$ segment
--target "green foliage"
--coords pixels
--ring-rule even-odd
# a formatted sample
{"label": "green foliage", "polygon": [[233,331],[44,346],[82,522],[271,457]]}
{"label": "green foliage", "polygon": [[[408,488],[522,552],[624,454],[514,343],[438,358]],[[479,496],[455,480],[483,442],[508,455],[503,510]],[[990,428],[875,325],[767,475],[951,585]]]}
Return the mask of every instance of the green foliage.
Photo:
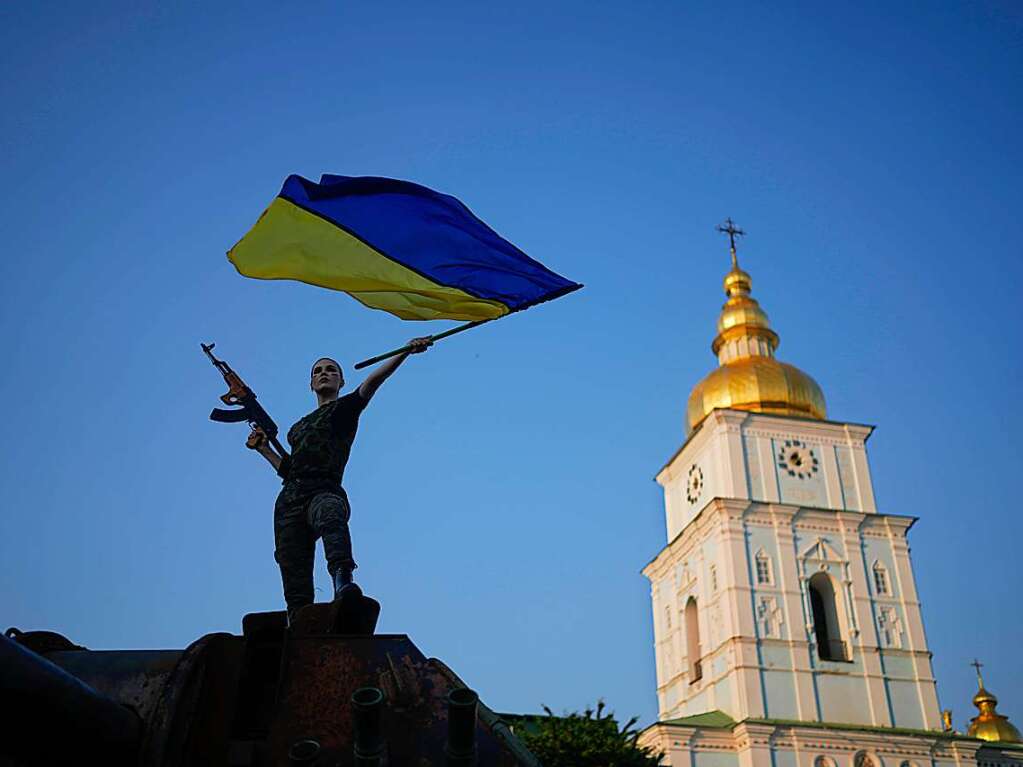
{"label": "green foliage", "polygon": [[649,747],[640,747],[637,742],[640,731],[633,729],[638,719],[634,716],[620,729],[612,713],[605,713],[605,703],[599,700],[595,710],[587,708],[581,715],[577,712],[558,717],[547,706],[543,706],[547,716],[530,720],[527,726],[516,729],[516,733],[545,767],[654,767],[660,763],[660,756]]}

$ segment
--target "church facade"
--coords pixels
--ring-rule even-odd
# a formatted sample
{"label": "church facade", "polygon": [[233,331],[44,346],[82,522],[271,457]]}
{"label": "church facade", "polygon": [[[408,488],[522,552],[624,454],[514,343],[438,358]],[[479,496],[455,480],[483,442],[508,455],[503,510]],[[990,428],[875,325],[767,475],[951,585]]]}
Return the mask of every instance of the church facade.
{"label": "church facade", "polygon": [[712,347],[720,365],[692,390],[687,409],[688,439],[655,477],[664,490],[667,546],[642,570],[651,583],[659,720],[644,731],[641,742],[665,753],[664,764],[689,767],[910,767],[1023,765],[1019,732],[991,704],[985,716],[983,682],[974,703],[982,710],[967,735],[955,733],[940,710],[907,538],[916,518],[878,512],[866,452],[871,426],[828,420],[823,392],[809,375],[774,358],[779,339],[752,293],[751,277],[738,266],[734,236],[743,233],[728,222],[733,266],[724,279],[726,298]]}

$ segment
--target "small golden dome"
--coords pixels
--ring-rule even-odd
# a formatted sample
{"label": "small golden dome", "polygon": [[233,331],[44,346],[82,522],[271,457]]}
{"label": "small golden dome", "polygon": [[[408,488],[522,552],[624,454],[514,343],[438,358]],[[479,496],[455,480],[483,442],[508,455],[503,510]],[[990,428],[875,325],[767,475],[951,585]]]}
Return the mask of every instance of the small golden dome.
{"label": "small golden dome", "polygon": [[979,710],[978,716],[973,718],[967,732],[968,736],[994,742],[1023,743],[1023,738],[1017,728],[1009,722],[1008,717],[1001,715],[996,711],[997,699],[994,695],[985,689],[980,672],[981,664],[975,661],[979,689],[973,699],[973,703]]}
{"label": "small golden dome", "polygon": [[734,294],[749,293],[751,289],[751,279],[748,273],[739,268],[736,260],[724,280],[724,287],[726,295],[732,296]]}
{"label": "small golden dome", "polygon": [[989,703],[993,706],[996,706],[998,701],[995,696],[984,688],[981,682],[981,685],[978,691],[975,695],[972,700],[974,706],[979,708],[984,704]]}
{"label": "small golden dome", "polygon": [[750,294],[752,282],[749,274],[738,267],[734,244],[731,251],[732,267],[723,280],[727,298],[717,323],[718,332],[711,349],[718,357],[720,366],[695,386],[689,396],[687,411],[688,432],[693,431],[713,409],[724,408],[818,419],[826,419],[826,404],[822,390],[811,376],[791,365],[777,361],[773,356],[780,339],[771,328],[767,314]]}
{"label": "small golden dome", "polygon": [[972,720],[967,735],[987,741],[1014,743],[1022,743],[1020,731],[1004,717],[995,720],[979,721],[979,717]]}

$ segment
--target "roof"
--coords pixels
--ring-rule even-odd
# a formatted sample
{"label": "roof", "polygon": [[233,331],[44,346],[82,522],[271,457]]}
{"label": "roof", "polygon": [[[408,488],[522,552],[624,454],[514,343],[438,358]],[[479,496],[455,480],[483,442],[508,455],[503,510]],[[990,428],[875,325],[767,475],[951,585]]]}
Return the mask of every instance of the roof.
{"label": "roof", "polygon": [[725,713],[718,710],[714,710],[705,713],[663,721],[661,724],[668,724],[695,727],[724,728],[730,729],[738,723]]}

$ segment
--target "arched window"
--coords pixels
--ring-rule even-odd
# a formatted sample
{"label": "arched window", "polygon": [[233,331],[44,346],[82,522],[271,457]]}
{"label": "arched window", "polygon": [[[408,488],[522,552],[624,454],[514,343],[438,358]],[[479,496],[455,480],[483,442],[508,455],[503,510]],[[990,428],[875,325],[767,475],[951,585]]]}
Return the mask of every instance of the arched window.
{"label": "arched window", "polygon": [[888,595],[891,593],[887,570],[880,561],[875,561],[873,568],[873,573],[875,589],[876,593],[880,595]]}
{"label": "arched window", "polygon": [[818,655],[821,660],[848,661],[849,657],[841,629],[834,588],[830,577],[825,572],[818,572],[807,582],[813,618],[813,623]]}
{"label": "arched window", "polygon": [[695,597],[689,597],[684,610],[684,617],[686,637],[686,649],[689,668],[689,679],[691,685],[702,678],[702,659],[699,636],[699,626],[697,604]]}
{"label": "arched window", "polygon": [[815,758],[814,763],[814,767],[835,767],[835,763],[834,759],[824,755],[820,755]]}
{"label": "arched window", "polygon": [[770,559],[764,551],[760,549],[755,556],[756,583],[762,585],[770,585],[773,581],[771,563]]}
{"label": "arched window", "polygon": [[854,767],[879,767],[879,760],[873,755],[864,751],[860,751],[854,756],[853,763]]}

